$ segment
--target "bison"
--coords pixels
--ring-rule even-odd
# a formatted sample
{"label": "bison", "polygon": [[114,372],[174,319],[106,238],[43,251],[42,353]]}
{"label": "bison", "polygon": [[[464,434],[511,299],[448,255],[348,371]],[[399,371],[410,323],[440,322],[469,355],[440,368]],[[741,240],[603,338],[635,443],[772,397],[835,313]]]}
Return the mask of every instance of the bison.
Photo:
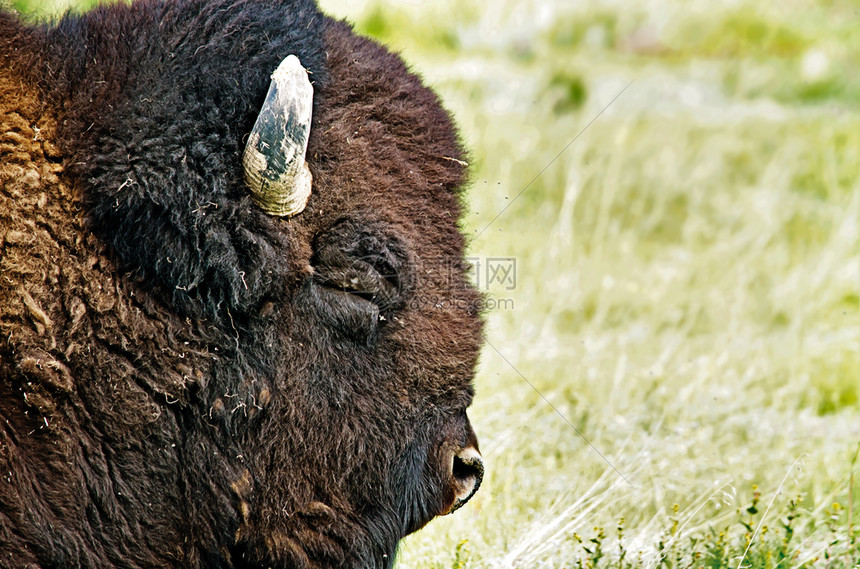
{"label": "bison", "polygon": [[0,12],[0,567],[17,568],[253,568],[391,568],[399,539],[468,501],[480,484],[484,468],[466,411],[473,397],[473,377],[482,337],[479,295],[469,283],[460,221],[467,164],[455,128],[436,97],[395,55],[320,12],[311,0],[141,0],[65,17],[50,25],[29,25],[10,13]]}

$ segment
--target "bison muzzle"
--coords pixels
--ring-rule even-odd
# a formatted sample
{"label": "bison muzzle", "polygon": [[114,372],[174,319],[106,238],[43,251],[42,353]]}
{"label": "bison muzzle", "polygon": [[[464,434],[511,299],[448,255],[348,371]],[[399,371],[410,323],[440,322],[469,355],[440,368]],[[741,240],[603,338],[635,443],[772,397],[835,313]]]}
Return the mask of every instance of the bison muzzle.
{"label": "bison muzzle", "polygon": [[31,25],[0,11],[0,567],[391,568],[399,539],[470,500],[485,471],[467,412],[481,340],[480,296],[469,283],[460,223],[465,156],[450,119],[437,99],[395,55],[319,12],[310,0],[141,0],[65,17],[51,25]]}

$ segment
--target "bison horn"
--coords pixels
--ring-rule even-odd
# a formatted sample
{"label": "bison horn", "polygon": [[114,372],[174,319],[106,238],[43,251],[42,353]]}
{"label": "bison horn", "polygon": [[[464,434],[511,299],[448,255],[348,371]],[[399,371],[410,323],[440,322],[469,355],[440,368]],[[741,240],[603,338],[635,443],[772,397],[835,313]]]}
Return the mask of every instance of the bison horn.
{"label": "bison horn", "polygon": [[293,216],[303,211],[311,192],[312,176],[305,159],[312,115],[313,89],[306,71],[296,56],[290,54],[280,64],[271,77],[271,83],[264,103],[249,138],[243,156],[244,178],[256,203],[267,213],[278,216]]}

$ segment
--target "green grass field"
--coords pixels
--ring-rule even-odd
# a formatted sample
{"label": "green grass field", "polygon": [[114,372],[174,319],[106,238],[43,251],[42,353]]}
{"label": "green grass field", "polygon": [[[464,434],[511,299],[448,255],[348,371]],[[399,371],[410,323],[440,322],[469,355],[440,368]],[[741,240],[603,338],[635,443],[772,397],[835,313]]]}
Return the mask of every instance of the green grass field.
{"label": "green grass field", "polygon": [[[398,51],[434,87],[457,119],[472,156],[473,178],[464,230],[473,236],[471,251],[480,269],[516,260],[516,287],[490,284],[487,338],[471,414],[489,470],[483,488],[467,506],[404,541],[398,568],[749,567],[858,567],[860,560],[860,335],[860,7],[846,0],[595,1],[467,0],[357,2],[324,0],[322,6]],[[14,5],[48,14],[57,7],[36,1]]]}

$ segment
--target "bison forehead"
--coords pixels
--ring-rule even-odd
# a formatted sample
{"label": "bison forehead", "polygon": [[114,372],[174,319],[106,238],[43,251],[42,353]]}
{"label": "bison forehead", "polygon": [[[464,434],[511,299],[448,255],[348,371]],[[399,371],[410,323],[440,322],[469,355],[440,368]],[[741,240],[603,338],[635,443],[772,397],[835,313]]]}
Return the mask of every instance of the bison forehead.
{"label": "bison forehead", "polygon": [[344,217],[357,216],[364,220],[382,220],[400,227],[416,256],[433,259],[447,256],[449,262],[463,258],[464,241],[457,224],[462,212],[460,200],[466,173],[462,160],[463,154],[454,126],[433,92],[421,84],[417,77],[410,73],[399,58],[369,40],[354,35],[343,22],[331,22],[324,33],[329,78],[317,88],[317,103],[308,151],[308,160],[314,175],[314,190],[305,215],[295,219],[316,233]]}

